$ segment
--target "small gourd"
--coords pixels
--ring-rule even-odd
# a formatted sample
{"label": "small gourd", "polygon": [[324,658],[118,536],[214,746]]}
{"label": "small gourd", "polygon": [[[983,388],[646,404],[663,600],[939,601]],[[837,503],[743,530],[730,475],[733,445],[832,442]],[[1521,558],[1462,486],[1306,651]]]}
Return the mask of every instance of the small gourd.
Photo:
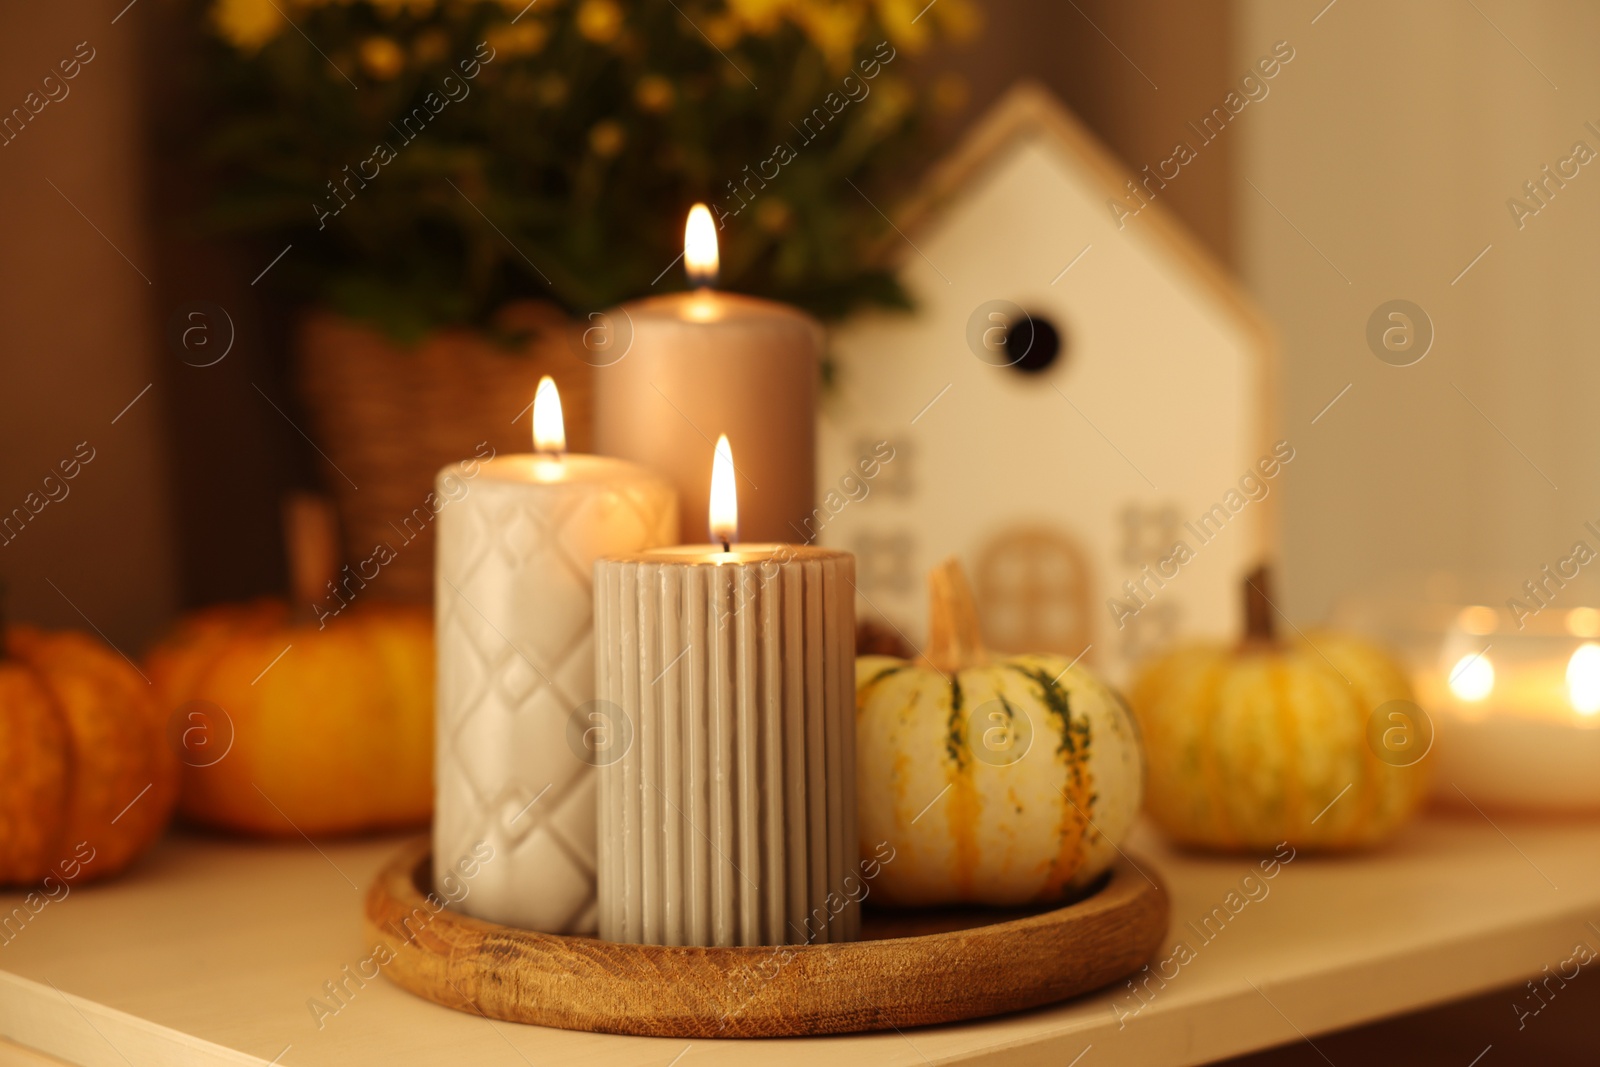
{"label": "small gourd", "polygon": [[1378,648],[1350,635],[1322,631],[1286,642],[1275,631],[1265,568],[1246,578],[1246,632],[1241,642],[1191,645],[1174,650],[1145,666],[1130,695],[1143,730],[1151,775],[1147,812],[1172,840],[1185,845],[1227,851],[1266,851],[1285,841],[1296,849],[1345,849],[1375,844],[1393,835],[1418,807],[1427,785],[1425,752],[1406,753],[1406,746],[1425,743],[1426,725],[1404,672]]}
{"label": "small gourd", "polygon": [[[895,905],[983,904],[1005,906],[1054,903],[1089,885],[1112,864],[1140,809],[1145,774],[1136,723],[1120,697],[1075,662],[1057,654],[990,655],[982,645],[972,593],[958,563],[950,559],[930,575],[930,638],[926,658],[916,661],[868,655],[857,660],[858,798],[862,857],[878,859],[870,891],[877,902]],[[893,849],[891,861],[883,862],[882,843]]]}

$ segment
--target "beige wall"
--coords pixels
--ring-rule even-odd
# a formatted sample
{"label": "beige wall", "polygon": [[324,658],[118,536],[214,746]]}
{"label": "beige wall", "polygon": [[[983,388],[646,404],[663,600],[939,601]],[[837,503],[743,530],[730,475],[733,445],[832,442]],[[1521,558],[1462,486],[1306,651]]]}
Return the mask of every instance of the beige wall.
{"label": "beige wall", "polygon": [[[1191,121],[1219,102],[1237,72],[1232,70],[1233,6],[1230,0],[1164,0],[1155,4],[1130,4],[1116,0],[984,0],[985,31],[979,40],[941,56],[940,65],[959,73],[971,86],[971,103],[963,117],[971,121],[1020,77],[1039,81],[1059,96],[1128,166],[1129,175],[1168,157]],[[1233,262],[1235,247],[1232,205],[1234,141],[1223,137],[1162,194],[1166,205],[1224,262]]]}
{"label": "beige wall", "polygon": [[[1284,350],[1283,425],[1299,451],[1283,507],[1290,614],[1317,617],[1344,591],[1363,583],[1391,584],[1401,572],[1450,567],[1481,575],[1482,599],[1501,606],[1521,581],[1568,550],[1586,519],[1600,517],[1600,437],[1594,412],[1600,391],[1594,292],[1600,257],[1600,161],[1589,165],[1519,232],[1505,202],[1581,139],[1600,152],[1600,136],[1582,124],[1600,120],[1600,8],[1579,3],[1338,1],[1311,24],[1324,1],[1243,0],[1234,45],[1238,57],[1254,56],[1278,38],[1291,40],[1298,55],[1242,130],[1236,196],[1243,275],[1281,331]],[[1375,359],[1364,337],[1370,312],[1393,297],[1413,300],[1429,313],[1437,334],[1431,352],[1415,366],[1396,368]],[[1352,389],[1313,426],[1310,420],[1349,383]],[[1455,280],[1484,247],[1493,246],[1470,271]]]}
{"label": "beige wall", "polygon": [[[23,105],[82,41],[94,56],[12,142],[0,148],[0,205],[5,205],[0,267],[0,513],[25,505],[31,492],[44,496],[44,479],[84,441],[95,457],[68,483],[64,499],[46,505],[0,553],[6,615],[13,620],[88,628],[84,615],[132,655],[166,618],[173,603],[161,437],[163,391],[156,360],[150,284],[155,271],[143,226],[135,61],[141,12],[137,6],[112,24],[124,1],[9,6],[0,17],[0,114]],[[120,418],[119,413],[152,381],[156,385]]]}

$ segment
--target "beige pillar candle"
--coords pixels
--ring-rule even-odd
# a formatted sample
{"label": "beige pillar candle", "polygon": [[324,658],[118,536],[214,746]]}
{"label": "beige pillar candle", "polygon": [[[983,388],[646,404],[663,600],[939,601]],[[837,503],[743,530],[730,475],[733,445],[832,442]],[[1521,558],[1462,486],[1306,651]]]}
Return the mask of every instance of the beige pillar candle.
{"label": "beige pillar candle", "polygon": [[537,454],[499,456],[479,465],[474,473],[459,464],[440,471],[438,493],[453,502],[439,513],[436,570],[436,641],[437,645],[435,871],[440,877],[483,841],[495,850],[458,908],[481,919],[550,932],[587,934],[596,930],[594,765],[607,757],[589,747],[607,724],[583,706],[594,697],[591,570],[596,556],[670,543],[678,527],[673,491],[651,472],[620,459],[564,454],[559,401],[550,378],[542,380],[533,413]]}
{"label": "beige pillar candle", "polygon": [[632,302],[613,314],[611,325],[625,354],[595,372],[595,450],[644,464],[661,473],[679,493],[682,541],[693,544],[703,538],[709,486],[707,454],[719,433],[739,443],[740,524],[747,540],[786,541],[802,539],[814,504],[814,422],[823,333],[819,322],[797,309],[779,303],[711,290],[717,269],[716,231],[708,211],[698,205],[686,234],[685,264],[698,290]]}
{"label": "beige pillar candle", "polygon": [[[839,551],[783,544],[732,544],[725,543],[669,548],[597,561],[595,584],[597,698],[617,705],[612,715],[631,726],[632,741],[619,760],[600,766],[599,936],[614,941],[676,945],[758,945],[830,942],[853,939],[859,930],[855,785],[853,556]],[[731,483],[731,459],[720,465]]]}

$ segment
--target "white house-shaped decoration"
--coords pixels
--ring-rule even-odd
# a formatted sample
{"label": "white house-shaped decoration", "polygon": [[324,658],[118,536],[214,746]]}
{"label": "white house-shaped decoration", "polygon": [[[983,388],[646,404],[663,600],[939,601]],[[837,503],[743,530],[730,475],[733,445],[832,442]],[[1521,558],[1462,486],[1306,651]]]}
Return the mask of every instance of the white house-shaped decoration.
{"label": "white house-shaped decoration", "polygon": [[[1270,426],[1274,349],[1262,321],[1228,276],[1164,210],[1157,182],[1132,190],[1129,173],[1053,98],[1035,86],[1013,88],[936,172],[899,224],[905,240],[900,279],[917,303],[915,314],[873,313],[850,321],[832,338],[836,385],[825,401],[819,432],[819,509],[808,535],[858,553],[859,614],[896,628],[915,647],[925,639],[925,573],[946,555],[958,555],[975,581],[987,639],[996,649],[1080,655],[1113,681],[1125,681],[1137,660],[1179,636],[1237,633],[1242,577],[1269,552],[1275,525],[1272,516],[1294,450]],[[880,440],[892,444],[895,457],[882,465],[860,464]],[[1036,370],[1048,341],[1043,322],[1061,338],[1057,358]]]}

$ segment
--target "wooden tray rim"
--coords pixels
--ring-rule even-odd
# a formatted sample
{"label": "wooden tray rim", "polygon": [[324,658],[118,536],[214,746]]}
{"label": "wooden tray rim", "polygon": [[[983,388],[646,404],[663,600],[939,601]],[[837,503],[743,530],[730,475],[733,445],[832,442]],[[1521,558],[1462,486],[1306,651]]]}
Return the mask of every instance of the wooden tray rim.
{"label": "wooden tray rim", "polygon": [[[610,943],[591,936],[554,934],[500,925],[446,908],[433,912],[418,884],[418,874],[431,869],[431,842],[425,838],[407,844],[378,874],[365,897],[363,916],[366,933],[387,943],[394,959],[383,970],[399,987],[445,1006],[502,1020],[593,1031],[654,1036],[709,1037],[797,1036],[868,1031],[960,1021],[1040,1006],[1096,989],[1139,969],[1165,938],[1170,902],[1160,877],[1125,856],[1116,862],[1097,892],[1056,909],[950,930],[839,943],[766,946],[678,946]],[[1045,963],[1049,946],[1033,943],[1032,935],[1092,934],[1120,925],[1129,927],[1123,950],[1089,968],[1087,976],[1073,980],[1053,971],[1005,990],[976,989],[959,1003],[939,1002],[890,1006],[811,1005],[779,1016],[763,1009],[733,1021],[713,1014],[726,1000],[698,1012],[691,1004],[662,1014],[624,994],[655,992],[675,975],[687,981],[717,972],[729,979],[749,964],[792,953],[787,980],[770,979],[762,991],[781,1001],[786,990],[811,1001],[799,984],[808,971],[869,970],[896,953],[928,965],[956,956],[982,960],[995,950],[1021,948],[1022,964]],[[527,986],[560,986],[592,984],[599,1009],[531,998]],[[408,939],[399,939],[383,924],[420,909],[433,917]],[[915,998],[919,984],[898,966],[894,984]],[[521,979],[505,971],[530,958],[545,961]],[[642,968],[640,979],[619,974],[626,965]]]}

